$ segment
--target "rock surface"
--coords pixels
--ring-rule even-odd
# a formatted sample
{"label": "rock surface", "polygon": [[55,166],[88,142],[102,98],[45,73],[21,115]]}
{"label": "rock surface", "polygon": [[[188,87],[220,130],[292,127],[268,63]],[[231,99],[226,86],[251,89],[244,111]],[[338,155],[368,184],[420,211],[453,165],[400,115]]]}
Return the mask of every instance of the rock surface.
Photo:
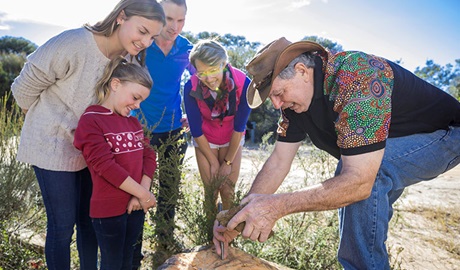
{"label": "rock surface", "polygon": [[244,251],[231,247],[230,247],[228,256],[225,260],[221,260],[220,256],[216,253],[214,248],[210,246],[200,246],[202,247],[197,247],[189,252],[177,254],[170,258],[157,269],[162,270],[207,270],[211,269],[218,270],[237,270],[241,269],[260,270],[287,270],[291,269],[253,256],[244,252]]}

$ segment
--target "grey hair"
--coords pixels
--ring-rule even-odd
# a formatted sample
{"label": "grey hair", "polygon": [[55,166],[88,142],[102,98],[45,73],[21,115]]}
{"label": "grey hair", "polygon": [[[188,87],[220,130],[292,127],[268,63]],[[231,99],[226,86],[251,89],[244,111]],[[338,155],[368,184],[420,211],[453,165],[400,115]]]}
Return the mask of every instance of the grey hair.
{"label": "grey hair", "polygon": [[306,66],[310,68],[314,68],[315,67],[315,63],[314,58],[315,60],[315,55],[311,53],[303,53],[298,56],[290,62],[288,66],[277,75],[282,79],[285,80],[293,78],[295,74],[295,68],[294,68],[297,63],[302,63]]}
{"label": "grey hair", "polygon": [[195,61],[199,60],[205,64],[211,66],[217,66],[220,64],[226,64],[228,60],[228,55],[226,50],[220,43],[215,40],[211,39],[204,39],[206,40],[201,40],[196,43],[191,51],[189,56],[190,62],[196,68]]}

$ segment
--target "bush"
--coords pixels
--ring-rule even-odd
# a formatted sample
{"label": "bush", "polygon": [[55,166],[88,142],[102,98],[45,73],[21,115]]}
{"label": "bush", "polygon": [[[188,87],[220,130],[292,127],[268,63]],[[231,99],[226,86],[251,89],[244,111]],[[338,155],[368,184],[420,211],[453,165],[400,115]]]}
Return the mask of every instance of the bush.
{"label": "bush", "polygon": [[[283,265],[296,269],[341,269],[336,257],[336,252],[338,244],[338,224],[337,211],[327,211],[323,212],[301,213],[287,216],[279,220],[274,228],[275,236],[264,243],[255,242],[238,237],[233,243],[234,246],[252,255]],[[180,193],[176,215],[176,222],[175,237],[184,250],[191,249],[197,246],[210,244],[206,229],[209,225],[206,218],[206,212],[215,209],[204,209],[203,203],[205,199],[204,189],[198,173],[192,173],[188,167],[182,169],[183,174]],[[305,171],[304,183],[307,179],[324,179],[323,177],[332,176],[336,161],[327,156],[323,151],[315,150],[310,146],[302,146],[300,153],[308,153],[308,158],[301,154],[296,157],[296,165]],[[260,167],[274,146],[268,142],[273,134],[263,135],[263,141],[258,150],[254,150],[257,154],[250,153],[254,168]],[[241,181],[242,176],[237,184],[235,201],[239,203],[249,190],[249,186]],[[149,242],[154,244],[155,238],[153,234],[146,233]],[[163,262],[153,258],[153,269]],[[253,179],[258,170],[254,170],[254,175],[244,176]],[[152,221],[145,228],[151,228],[155,226]],[[293,188],[287,185],[286,189]],[[145,231],[153,231],[152,228]]]}
{"label": "bush", "polygon": [[[31,259],[39,261],[43,261],[43,255],[25,242],[22,241],[20,236],[23,229],[30,226],[43,218],[41,203],[41,199],[33,171],[29,166],[16,160],[17,147],[19,143],[19,138],[23,120],[23,116],[19,108],[14,103],[10,110],[7,106],[8,95],[1,97],[0,116],[0,222],[0,268],[11,269],[31,269],[29,264]],[[36,267],[40,267],[38,263]]]}

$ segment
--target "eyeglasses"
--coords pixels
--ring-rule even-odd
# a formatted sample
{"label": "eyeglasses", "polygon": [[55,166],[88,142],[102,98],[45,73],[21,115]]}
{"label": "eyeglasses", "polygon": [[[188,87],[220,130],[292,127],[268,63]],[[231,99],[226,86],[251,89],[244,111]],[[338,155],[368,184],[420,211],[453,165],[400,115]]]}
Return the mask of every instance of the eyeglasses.
{"label": "eyeglasses", "polygon": [[206,77],[214,77],[218,75],[223,69],[222,64],[218,66],[220,67],[215,67],[210,69],[206,71],[201,72],[197,72],[196,75],[198,78],[199,79],[204,79]]}

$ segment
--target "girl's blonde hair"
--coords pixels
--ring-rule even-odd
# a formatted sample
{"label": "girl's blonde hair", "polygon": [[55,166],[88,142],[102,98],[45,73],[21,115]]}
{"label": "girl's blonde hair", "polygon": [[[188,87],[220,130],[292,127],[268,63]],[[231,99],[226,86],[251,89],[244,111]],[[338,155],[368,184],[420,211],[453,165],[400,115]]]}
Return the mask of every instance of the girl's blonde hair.
{"label": "girl's blonde hair", "polygon": [[126,59],[121,56],[119,56],[110,61],[105,68],[103,75],[96,85],[96,93],[97,101],[99,105],[103,103],[106,100],[110,93],[110,82],[115,78],[119,79],[122,83],[125,82],[131,82],[139,84],[149,89],[151,89],[153,85],[152,79],[147,69],[137,64],[128,62]]}
{"label": "girl's blonde hair", "polygon": [[[157,1],[153,0],[121,0],[104,20],[100,21],[93,25],[85,24],[84,27],[90,31],[96,34],[103,35],[109,37],[112,35],[119,25],[117,23],[117,18],[121,12],[124,12],[127,21],[131,16],[138,16],[143,17],[147,19],[161,22],[164,26],[166,23],[165,14],[161,5]],[[142,65],[144,65],[145,53],[145,49],[144,49],[139,54],[133,57]]]}

